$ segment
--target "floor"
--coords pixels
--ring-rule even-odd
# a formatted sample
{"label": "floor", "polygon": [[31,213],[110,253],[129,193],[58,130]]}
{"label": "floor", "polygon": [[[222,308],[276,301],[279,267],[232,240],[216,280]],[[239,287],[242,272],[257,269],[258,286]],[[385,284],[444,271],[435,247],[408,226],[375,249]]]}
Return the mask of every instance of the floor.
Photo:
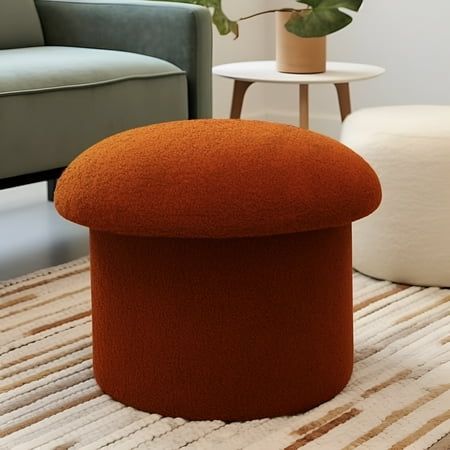
{"label": "floor", "polygon": [[[58,215],[53,204],[46,199],[46,183],[37,183],[31,185],[0,191],[0,280],[5,280],[20,276],[39,269],[67,262],[88,254],[88,234],[86,229],[65,220]],[[431,450],[450,450],[450,435],[448,435],[433,446]]]}
{"label": "floor", "polygon": [[47,202],[46,183],[38,183],[16,188],[0,190],[0,280],[7,280],[39,269],[66,262],[88,254],[88,234],[86,229],[65,220],[58,215],[52,202]]}

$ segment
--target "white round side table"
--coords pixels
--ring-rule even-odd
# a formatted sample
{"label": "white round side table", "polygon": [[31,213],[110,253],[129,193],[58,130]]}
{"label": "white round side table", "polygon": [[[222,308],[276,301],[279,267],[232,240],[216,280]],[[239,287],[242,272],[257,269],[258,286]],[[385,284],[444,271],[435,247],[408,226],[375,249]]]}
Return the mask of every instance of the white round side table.
{"label": "white round side table", "polygon": [[337,91],[342,122],[351,111],[351,104],[349,83],[353,81],[364,80],[376,77],[385,72],[383,68],[376,66],[350,63],[328,62],[326,72],[315,74],[298,74],[282,73],[277,71],[275,61],[248,61],[221,65],[213,67],[213,74],[234,80],[234,86],[230,118],[240,118],[245,94],[249,86],[256,82],[296,84],[300,85],[300,127],[309,128],[309,84],[334,84]]}

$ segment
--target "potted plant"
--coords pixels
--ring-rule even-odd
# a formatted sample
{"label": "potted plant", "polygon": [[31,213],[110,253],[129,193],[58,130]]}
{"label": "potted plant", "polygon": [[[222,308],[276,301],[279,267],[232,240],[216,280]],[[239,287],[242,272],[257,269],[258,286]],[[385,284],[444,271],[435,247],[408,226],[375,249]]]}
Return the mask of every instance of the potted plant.
{"label": "potted plant", "polygon": [[221,35],[234,34],[236,39],[239,35],[239,23],[257,16],[270,13],[276,13],[277,46],[277,69],[282,72],[307,73],[316,73],[325,71],[326,57],[326,36],[348,26],[352,21],[352,17],[341,9],[350,10],[356,12],[360,9],[363,0],[294,0],[302,5],[302,8],[282,8],[262,11],[236,20],[231,20],[224,12],[222,6],[222,0],[169,0],[195,4],[207,7],[211,10],[213,22]]}

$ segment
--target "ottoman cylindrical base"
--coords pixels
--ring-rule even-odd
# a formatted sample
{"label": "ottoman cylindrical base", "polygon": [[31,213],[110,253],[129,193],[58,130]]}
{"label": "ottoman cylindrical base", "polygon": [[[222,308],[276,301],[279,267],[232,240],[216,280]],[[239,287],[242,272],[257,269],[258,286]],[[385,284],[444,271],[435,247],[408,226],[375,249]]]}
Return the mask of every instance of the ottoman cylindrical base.
{"label": "ottoman cylindrical base", "polygon": [[193,419],[243,420],[298,413],[311,408],[335,396],[347,383],[351,374],[353,359],[351,246],[350,226],[281,236],[227,239],[189,239],[137,237],[91,231],[91,263],[93,314],[94,370],[96,379],[105,392],[125,404],[150,412]]}

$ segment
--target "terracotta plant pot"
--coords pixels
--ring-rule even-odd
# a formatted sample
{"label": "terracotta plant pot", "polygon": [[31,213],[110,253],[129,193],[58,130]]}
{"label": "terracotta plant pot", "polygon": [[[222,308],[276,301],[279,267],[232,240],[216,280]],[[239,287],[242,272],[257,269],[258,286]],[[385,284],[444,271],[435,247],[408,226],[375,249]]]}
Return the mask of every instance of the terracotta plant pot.
{"label": "terracotta plant pot", "polygon": [[291,14],[290,12],[276,12],[276,55],[277,69],[279,72],[307,74],[312,73],[321,73],[326,71],[326,37],[310,38],[303,38],[289,32],[285,29],[285,25]]}

